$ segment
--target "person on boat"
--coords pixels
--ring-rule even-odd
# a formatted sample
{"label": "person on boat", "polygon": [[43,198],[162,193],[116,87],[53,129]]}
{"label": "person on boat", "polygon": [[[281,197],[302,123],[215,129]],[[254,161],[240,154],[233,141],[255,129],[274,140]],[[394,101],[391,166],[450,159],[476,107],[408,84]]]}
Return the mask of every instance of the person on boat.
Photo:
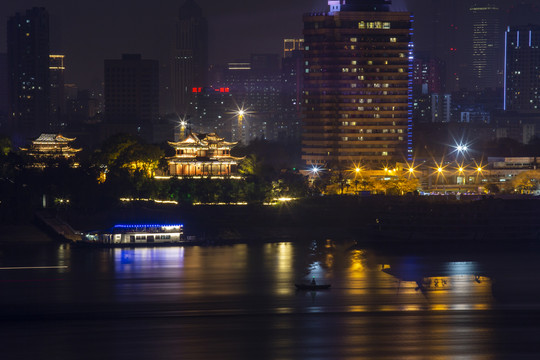
{"label": "person on boat", "polygon": [[311,282],[311,285],[315,286],[316,284],[316,283],[314,276]]}

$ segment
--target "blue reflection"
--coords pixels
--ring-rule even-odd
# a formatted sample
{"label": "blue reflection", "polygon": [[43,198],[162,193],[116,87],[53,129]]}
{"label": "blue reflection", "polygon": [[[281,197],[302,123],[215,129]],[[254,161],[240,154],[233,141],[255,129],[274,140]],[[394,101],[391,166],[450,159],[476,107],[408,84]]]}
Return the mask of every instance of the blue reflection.
{"label": "blue reflection", "polygon": [[131,250],[124,250],[124,248],[121,252],[121,257],[120,255],[121,260],[121,264],[131,264],[133,261],[134,255],[134,251],[130,249]]}

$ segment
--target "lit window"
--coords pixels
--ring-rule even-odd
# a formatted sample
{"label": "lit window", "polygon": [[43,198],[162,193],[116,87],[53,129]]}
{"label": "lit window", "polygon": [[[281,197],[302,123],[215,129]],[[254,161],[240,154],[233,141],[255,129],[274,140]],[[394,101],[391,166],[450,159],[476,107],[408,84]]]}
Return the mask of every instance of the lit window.
{"label": "lit window", "polygon": [[382,22],[378,21],[374,23],[374,25],[376,29],[382,29]]}
{"label": "lit window", "polygon": [[357,42],[357,38],[355,37],[354,37],[349,40],[352,42]]}
{"label": "lit window", "polygon": [[357,61],[356,60],[352,60],[351,63],[353,65],[357,65]]}
{"label": "lit window", "polygon": [[358,28],[361,29],[365,29],[366,27],[366,25],[364,21],[362,21],[358,23]]}
{"label": "lit window", "polygon": [[382,156],[388,156],[388,152],[384,151],[383,153],[382,151]]}
{"label": "lit window", "polygon": [[390,42],[394,42],[393,43],[397,42],[397,38],[395,37],[390,37]]}
{"label": "lit window", "polygon": [[390,22],[384,22],[383,25],[383,29],[390,29],[391,27]]}

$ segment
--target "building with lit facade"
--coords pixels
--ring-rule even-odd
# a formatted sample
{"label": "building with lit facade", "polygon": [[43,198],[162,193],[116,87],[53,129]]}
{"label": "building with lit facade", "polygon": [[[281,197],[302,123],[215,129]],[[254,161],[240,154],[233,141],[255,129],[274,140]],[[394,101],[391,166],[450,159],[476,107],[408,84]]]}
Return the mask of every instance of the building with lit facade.
{"label": "building with lit facade", "polygon": [[232,128],[235,121],[235,118],[231,111],[234,107],[233,97],[230,88],[224,87],[219,88],[205,87],[192,88],[193,95],[191,100],[190,123],[194,131],[198,133],[219,133],[226,139],[232,140]]}
{"label": "building with lit facade", "polygon": [[124,54],[121,59],[105,60],[104,70],[105,74],[104,78],[105,118],[104,136],[107,137],[119,131],[142,136],[148,141],[152,140],[152,126],[159,118],[159,66],[157,60],[142,59],[140,54]]}
{"label": "building with lit facade", "polygon": [[473,25],[472,40],[471,82],[474,90],[482,90],[488,88],[494,89],[501,86],[502,72],[502,31],[500,23],[500,11],[494,0],[487,1],[476,1],[469,9],[472,16]]}
{"label": "building with lit facade", "polygon": [[415,54],[413,65],[413,91],[415,94],[423,94],[423,95],[435,93],[440,93],[444,91],[445,65],[442,60],[429,56]]}
{"label": "building with lit facade", "polygon": [[50,92],[49,69],[49,15],[45,8],[35,7],[23,13],[17,13],[8,19],[7,28],[7,42],[9,87],[8,94],[10,123],[13,130],[24,137],[33,137],[38,135],[49,128]]}
{"label": "building with lit facade", "polygon": [[38,138],[32,141],[29,147],[25,148],[20,148],[22,152],[34,159],[33,166],[43,166],[46,162],[51,161],[66,160],[73,161],[76,154],[82,150],[82,149],[71,148],[71,143],[77,139],[73,138],[68,138],[58,134],[41,134]]}
{"label": "building with lit facade", "polygon": [[241,158],[231,156],[230,151],[237,143],[228,142],[214,133],[210,134],[205,134],[189,133],[182,141],[168,143],[175,149],[175,156],[167,158],[169,167],[169,175],[181,177],[216,177],[231,176],[236,174],[238,164]]}
{"label": "building with lit facade", "polygon": [[451,94],[431,94],[431,115],[433,123],[438,122],[450,122],[452,114],[451,109],[452,102],[451,101]]}
{"label": "building with lit facade", "polygon": [[390,1],[379,0],[359,1],[329,1],[330,12],[304,14],[304,58],[305,62],[302,155],[307,164],[321,164],[331,168],[359,162],[385,162],[412,158],[412,65],[413,59],[412,26],[413,18],[409,12],[390,12]]}
{"label": "building with lit facade", "polygon": [[278,139],[299,139],[301,134],[302,101],[303,91],[304,69],[304,60],[303,51],[299,50],[295,50],[290,52],[287,57],[282,58],[281,85],[281,96],[282,100],[281,109],[281,116],[276,126],[276,134]]}
{"label": "building with lit facade", "polygon": [[65,68],[64,61],[65,55],[49,54],[50,62],[49,68],[50,74],[50,109],[51,123],[56,127],[60,126],[62,119],[62,115],[66,113],[65,105],[64,86],[64,76]]}
{"label": "building with lit facade", "polygon": [[[281,97],[281,82],[280,59],[279,54],[252,54],[250,60],[230,62],[224,74],[222,86],[230,88],[236,105],[236,110],[242,109],[246,110],[246,114],[242,118],[242,123],[233,127],[233,139],[246,144],[256,138],[274,140],[276,136],[276,125],[280,119]],[[244,128],[243,132],[236,131],[236,129]]]}
{"label": "building with lit facade", "polygon": [[524,26],[509,27],[505,33],[505,82],[504,109],[509,111],[528,112],[536,112],[540,113],[540,25],[528,25]]}
{"label": "building with lit facade", "polygon": [[173,100],[174,111],[181,116],[188,113],[192,94],[192,88],[197,87],[203,87],[207,86],[208,80],[208,24],[199,5],[193,0],[186,0],[179,10],[179,16],[176,25],[176,42],[173,50],[171,87]]}

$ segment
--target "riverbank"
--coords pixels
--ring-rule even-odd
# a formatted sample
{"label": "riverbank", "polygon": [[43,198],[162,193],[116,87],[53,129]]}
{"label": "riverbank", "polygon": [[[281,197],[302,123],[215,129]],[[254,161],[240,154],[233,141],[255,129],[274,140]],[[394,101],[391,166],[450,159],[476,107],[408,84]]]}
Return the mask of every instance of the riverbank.
{"label": "riverbank", "polygon": [[273,206],[254,205],[192,206],[161,205],[145,203],[130,203],[94,214],[78,214],[71,212],[60,214],[75,230],[84,231],[107,229],[116,224],[153,223],[184,223],[185,234],[213,240],[245,241],[254,240],[267,241],[281,239],[285,241],[310,238],[326,238],[350,240],[361,240],[374,231],[402,231],[406,229],[417,232],[426,228],[433,229],[483,229],[484,232],[497,233],[499,228],[517,229],[531,233],[539,230],[540,201],[535,199],[495,199],[491,198],[463,200],[447,199],[439,197],[358,197],[322,197],[306,199]]}
{"label": "riverbank", "polygon": [[32,223],[26,223],[28,224],[10,225],[0,225],[0,235],[1,233],[0,242],[2,244],[42,244],[53,243],[55,240],[41,228]]}

